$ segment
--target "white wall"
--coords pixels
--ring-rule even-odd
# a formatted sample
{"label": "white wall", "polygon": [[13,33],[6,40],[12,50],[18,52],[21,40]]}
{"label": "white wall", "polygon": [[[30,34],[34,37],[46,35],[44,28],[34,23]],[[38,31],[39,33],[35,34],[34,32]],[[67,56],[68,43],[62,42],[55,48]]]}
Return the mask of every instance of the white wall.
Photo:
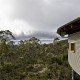
{"label": "white wall", "polygon": [[[80,76],[80,32],[76,32],[76,33],[69,35],[68,43],[69,43],[68,55],[68,59],[69,63],[76,73],[77,72]],[[70,48],[72,47],[70,47],[70,43],[74,43],[73,42],[75,43],[75,54],[73,50],[72,52]]]}

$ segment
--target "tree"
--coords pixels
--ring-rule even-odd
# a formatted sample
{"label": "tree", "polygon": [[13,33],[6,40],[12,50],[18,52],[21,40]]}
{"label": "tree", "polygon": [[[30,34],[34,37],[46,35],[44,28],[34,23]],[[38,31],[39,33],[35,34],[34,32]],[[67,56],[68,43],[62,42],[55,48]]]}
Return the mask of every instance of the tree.
{"label": "tree", "polygon": [[34,43],[40,43],[42,42],[38,39],[34,37],[33,37],[29,39],[29,42]]}
{"label": "tree", "polygon": [[4,31],[3,29],[1,32],[0,30],[0,40],[6,40],[15,39],[15,37],[13,35],[11,31],[7,30]]}
{"label": "tree", "polygon": [[55,42],[59,41],[59,38],[55,38],[53,42],[53,43],[57,43]]}

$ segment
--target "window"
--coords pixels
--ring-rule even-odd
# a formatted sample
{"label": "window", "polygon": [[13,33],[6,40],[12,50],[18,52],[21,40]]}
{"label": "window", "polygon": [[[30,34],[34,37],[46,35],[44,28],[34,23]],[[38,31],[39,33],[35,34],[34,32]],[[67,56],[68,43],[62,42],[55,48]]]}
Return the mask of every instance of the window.
{"label": "window", "polygon": [[71,51],[74,51],[75,53],[75,43],[71,43]]}

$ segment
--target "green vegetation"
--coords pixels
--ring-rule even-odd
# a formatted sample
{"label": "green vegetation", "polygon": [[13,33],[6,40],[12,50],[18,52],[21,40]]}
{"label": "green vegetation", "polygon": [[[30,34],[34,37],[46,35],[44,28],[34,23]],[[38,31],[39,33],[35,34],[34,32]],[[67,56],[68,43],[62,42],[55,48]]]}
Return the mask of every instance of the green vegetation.
{"label": "green vegetation", "polygon": [[[7,42],[6,38],[2,37],[1,36],[0,47],[0,80],[71,80],[71,69],[68,63],[67,58],[67,40],[59,41],[54,44],[53,43],[47,44],[41,44],[40,40],[34,37],[29,40],[21,41],[17,44],[19,45],[15,45],[13,41],[10,41],[9,38]],[[76,80],[80,80],[80,79],[78,76],[79,79],[76,78]],[[3,34],[2,32],[1,35]]]}

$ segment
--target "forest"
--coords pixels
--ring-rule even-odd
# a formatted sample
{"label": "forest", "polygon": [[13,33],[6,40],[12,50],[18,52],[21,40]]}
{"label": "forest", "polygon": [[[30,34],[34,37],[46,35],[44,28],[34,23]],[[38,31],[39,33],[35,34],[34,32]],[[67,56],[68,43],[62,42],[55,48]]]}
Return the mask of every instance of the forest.
{"label": "forest", "polygon": [[[9,30],[5,30],[7,31],[0,31],[0,80],[71,80],[71,74],[72,76],[71,72],[72,70],[68,62],[68,51],[67,53],[68,47],[68,40],[64,40],[54,41],[53,39],[53,43],[45,44],[41,44],[41,41],[35,37],[33,37],[28,40],[24,40],[24,41],[22,40],[17,43],[19,44],[15,44],[15,42],[11,40],[11,36],[14,40],[15,38]],[[76,80],[80,80],[80,78],[76,73],[75,78],[76,76]]]}

